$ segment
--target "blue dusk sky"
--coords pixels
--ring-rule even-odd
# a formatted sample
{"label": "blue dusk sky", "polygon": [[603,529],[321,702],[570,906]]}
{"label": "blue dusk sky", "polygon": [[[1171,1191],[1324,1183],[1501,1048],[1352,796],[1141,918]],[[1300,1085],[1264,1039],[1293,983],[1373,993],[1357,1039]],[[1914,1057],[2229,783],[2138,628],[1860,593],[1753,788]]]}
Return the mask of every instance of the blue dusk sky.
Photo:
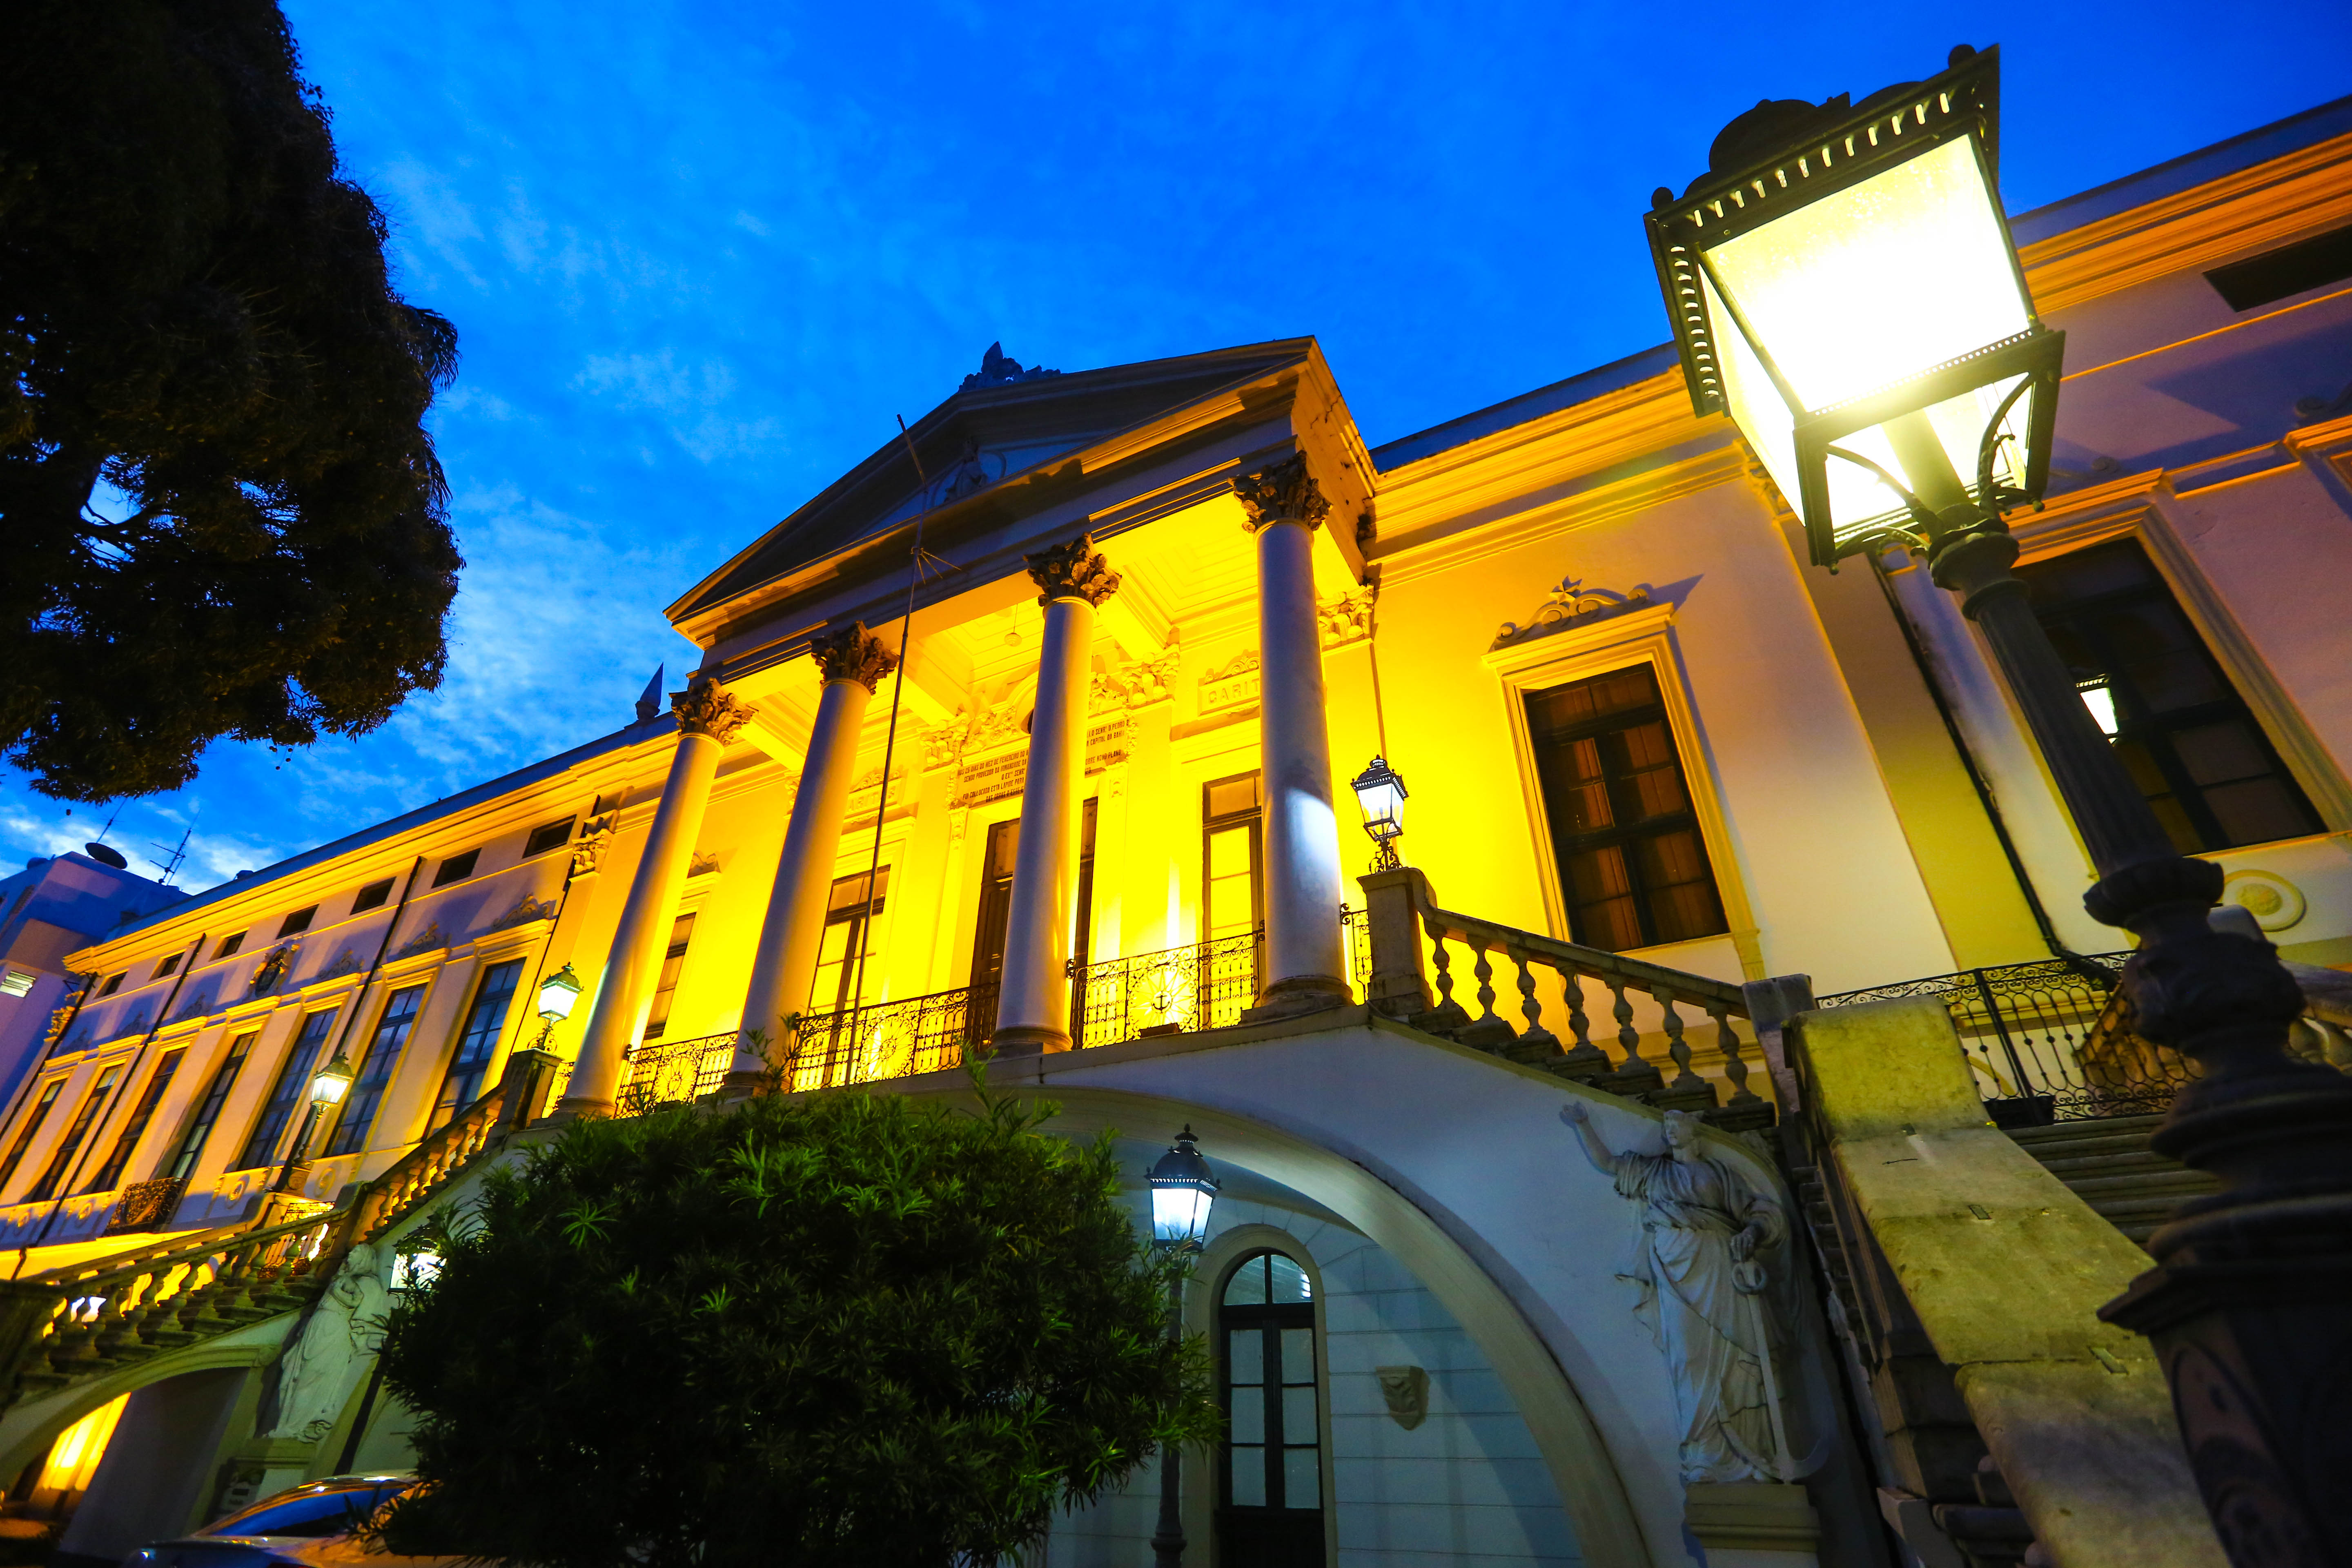
{"label": "blue dusk sky", "polygon": [[[1859,5],[1517,4],[1346,5],[665,3],[661,0],[288,0],[308,76],[324,90],[345,164],[386,208],[404,291],[455,321],[465,363],[432,416],[467,571],[450,621],[447,678],[372,735],[281,758],[258,746],[216,745],[190,788],[122,805],[109,838],[141,868],[193,829],[180,885],[197,890],[619,727],[656,663],[677,680],[697,657],[660,615],[676,595],[948,395],[994,339],[1021,362],[1073,371],[1299,334],[1317,335],[1370,442],[1390,440],[1655,344],[1667,335],[1638,223],[1653,186],[1689,181],[1717,129],[1759,99],[1861,94],[1937,70],[1954,42],[2003,46],[2005,197],[2020,213],[2352,91],[2352,8],[2336,0]],[[64,807],[0,768],[0,865],[81,845],[116,808]]]}

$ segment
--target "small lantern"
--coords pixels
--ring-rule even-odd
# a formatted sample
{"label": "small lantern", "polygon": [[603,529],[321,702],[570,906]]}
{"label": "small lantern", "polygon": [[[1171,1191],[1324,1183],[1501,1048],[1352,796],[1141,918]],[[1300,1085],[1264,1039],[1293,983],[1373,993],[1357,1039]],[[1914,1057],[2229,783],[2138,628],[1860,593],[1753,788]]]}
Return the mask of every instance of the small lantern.
{"label": "small lantern", "polygon": [[1678,198],[1661,188],[1645,222],[1695,410],[1729,413],[1783,493],[1798,504],[1817,565],[1898,540],[1940,542],[1937,515],[1970,500],[1969,520],[2039,497],[2045,488],[2064,335],[2043,327],[2034,310],[1996,188],[1998,52],[1959,47],[1944,74],[1848,103],[1765,102],[1733,121],[1712,145],[1709,170]]}
{"label": "small lantern", "polygon": [[1399,863],[1393,842],[1402,836],[1402,805],[1408,795],[1403,779],[1378,754],[1364,772],[1350,782],[1362,811],[1364,829],[1378,848],[1381,867],[1393,869]]}
{"label": "small lantern", "polygon": [[1155,1241],[1167,1247],[1195,1248],[1205,1236],[1211,1206],[1219,1188],[1209,1165],[1198,1151],[1188,1124],[1150,1173]]}
{"label": "small lantern", "polygon": [[333,1058],[314,1076],[311,1097],[313,1105],[321,1108],[333,1106],[341,1102],[355,1077],[355,1072],[340,1045]]}
{"label": "small lantern", "polygon": [[539,991],[539,1016],[551,1026],[567,1018],[583,989],[568,962],[564,966],[543,981]]}

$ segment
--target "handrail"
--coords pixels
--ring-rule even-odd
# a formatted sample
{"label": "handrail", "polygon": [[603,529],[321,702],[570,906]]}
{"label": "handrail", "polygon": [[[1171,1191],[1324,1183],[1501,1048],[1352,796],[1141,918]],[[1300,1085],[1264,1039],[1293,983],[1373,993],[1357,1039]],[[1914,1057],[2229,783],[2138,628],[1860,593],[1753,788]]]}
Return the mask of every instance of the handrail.
{"label": "handrail", "polygon": [[[1669,1109],[1693,1110],[1729,1127],[1770,1124],[1771,1106],[1748,1088],[1748,1070],[1732,1019],[1751,1016],[1741,986],[1438,907],[1423,873],[1411,867],[1364,877],[1372,963],[1365,992],[1373,1009],[1464,1044]],[[1713,1018],[1730,1095],[1718,1103],[1717,1085],[1693,1069],[1685,1004]],[[1671,1081],[1643,1055],[1629,991],[1643,993],[1656,1002],[1675,1073]],[[1614,1060],[1592,1041],[1582,982],[1593,980],[1609,992],[1622,1060]],[[1560,980],[1572,1043],[1565,1045],[1544,1023],[1536,970],[1555,971]],[[1497,950],[1514,965],[1523,1026],[1517,1027],[1496,1012],[1491,952]],[[1471,949],[1479,1014],[1475,1019],[1455,996],[1450,942]],[[1425,940],[1434,998],[1423,978],[1421,948]]]}
{"label": "handrail", "polygon": [[354,1184],[341,1205],[274,1222],[268,1202],[248,1221],[43,1271],[0,1284],[0,1408],[29,1391],[61,1385],[74,1377],[151,1356],[296,1307],[339,1268],[351,1245],[375,1238],[442,1190],[502,1142],[501,1133],[526,1124],[540,1112],[558,1063],[543,1051],[513,1052],[499,1083],[370,1184]]}

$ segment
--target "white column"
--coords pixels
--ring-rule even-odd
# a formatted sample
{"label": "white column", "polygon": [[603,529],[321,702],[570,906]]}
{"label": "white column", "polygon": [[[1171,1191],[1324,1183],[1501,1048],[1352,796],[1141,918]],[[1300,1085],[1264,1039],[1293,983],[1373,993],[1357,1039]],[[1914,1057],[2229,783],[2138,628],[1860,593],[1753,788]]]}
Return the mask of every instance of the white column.
{"label": "white column", "polygon": [[755,711],[733,699],[708,676],[696,676],[686,691],[672,696],[679,733],[671,766],[612,944],[561,1112],[602,1114],[610,1110],[621,1087],[630,1039],[657,972],[704,816],[719,758],[727,743]]}
{"label": "white column", "polygon": [[896,668],[896,659],[860,622],[814,638],[810,650],[823,682],[818,709],[763,922],[742,1016],[744,1033],[764,1031],[764,1043],[740,1040],[729,1087],[747,1089],[751,1077],[782,1060],[790,1045],[784,1021],[806,1009],[814,982],[866,710],[878,683]]}
{"label": "white column", "polygon": [[1045,631],[1023,796],[1020,837],[1010,895],[1005,952],[993,1047],[999,1056],[1025,1056],[1069,1049],[1071,981],[1066,970],[1072,955],[1081,828],[1080,801],[1096,607],[1118,587],[1118,579],[1084,537],[1025,559],[1045,608]]}
{"label": "white column", "polygon": [[1256,537],[1259,572],[1259,622],[1262,689],[1260,721],[1266,936],[1264,985],[1252,1018],[1315,1011],[1349,1001],[1338,910],[1343,896],[1312,563],[1313,533],[1329,509],[1300,454],[1238,480],[1235,490]]}

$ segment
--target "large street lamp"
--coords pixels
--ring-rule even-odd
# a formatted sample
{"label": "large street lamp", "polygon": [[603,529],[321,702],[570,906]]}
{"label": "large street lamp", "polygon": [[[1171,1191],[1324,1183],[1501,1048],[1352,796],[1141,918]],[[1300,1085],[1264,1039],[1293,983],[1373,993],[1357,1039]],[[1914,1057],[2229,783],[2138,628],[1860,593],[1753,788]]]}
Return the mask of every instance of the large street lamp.
{"label": "large street lamp", "polygon": [[2242,1564],[2262,1531],[2352,1551],[2314,1503],[2339,1484],[2321,1451],[2337,1415],[2314,1407],[2314,1374],[2352,1350],[2352,1310],[2336,1281],[2352,1277],[2352,1079],[2284,1055],[2286,1030],[2304,1008],[2300,989],[2257,931],[2211,926],[2222,868],[2179,854],[2115,753],[2027,601],[2002,510],[2040,497],[2046,477],[2063,340],[2036,317],[1997,194],[1997,53],[1958,47],[1942,74],[1849,103],[1763,102],[1728,125],[1710,149],[1710,169],[1680,195],[1660,189],[1646,226],[1695,410],[1728,413],[1801,516],[1817,564],[1900,542],[1916,547],[1985,636],[2100,873],[2084,907],[2140,939],[2122,980],[2138,1033],[2195,1058],[2201,1072],[2178,1097],[2154,1147],[2222,1178],[2223,1190],[2150,1240],[2159,1263],[2103,1314],[2151,1337],[2172,1381],[2186,1442],[2225,1544]]}
{"label": "large street lamp", "polygon": [[293,1192],[299,1173],[307,1168],[309,1147],[318,1121],[323,1112],[341,1103],[355,1077],[355,1071],[339,1043],[334,1057],[313,1076],[308,1109],[288,1158],[272,1190],[280,1193]]}
{"label": "large street lamp", "polygon": [[1409,794],[1402,778],[1381,755],[1376,755],[1364,772],[1351,780],[1351,787],[1358,798],[1365,831],[1375,846],[1374,871],[1396,869],[1402,865],[1394,844],[1402,835],[1403,803]]}
{"label": "large street lamp", "polygon": [[[1170,1257],[1168,1336],[1171,1346],[1181,1341],[1182,1270],[1174,1264],[1177,1258],[1197,1254],[1206,1233],[1210,1211],[1220,1186],[1187,1125],[1150,1172],[1154,1245]],[[1158,1525],[1152,1540],[1156,1568],[1180,1568],[1186,1542],[1181,1521],[1180,1450],[1172,1441],[1164,1451]]]}

